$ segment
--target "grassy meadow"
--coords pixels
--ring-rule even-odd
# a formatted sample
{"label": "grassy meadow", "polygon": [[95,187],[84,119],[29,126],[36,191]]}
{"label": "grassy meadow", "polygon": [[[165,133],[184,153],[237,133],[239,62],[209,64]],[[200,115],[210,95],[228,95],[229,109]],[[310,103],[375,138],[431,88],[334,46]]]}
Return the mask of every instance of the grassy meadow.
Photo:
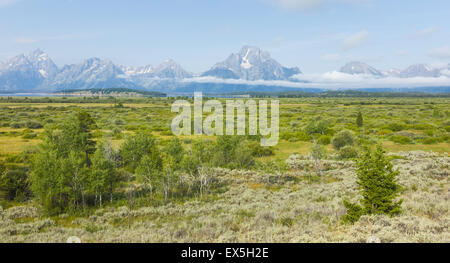
{"label": "grassy meadow", "polygon": [[[0,183],[0,242],[65,242],[69,236],[79,236],[83,242],[365,242],[373,235],[382,242],[450,242],[449,184],[450,158],[450,98],[383,98],[280,98],[280,139],[278,145],[268,148],[258,147],[259,139],[246,137],[235,143],[235,158],[226,162],[228,149],[220,149],[221,139],[213,136],[180,136],[179,141],[181,150],[174,150],[175,138],[169,127],[176,114],[171,112],[171,105],[178,98],[49,98],[1,97],[0,102],[0,161],[3,167],[1,176],[13,181],[15,189]],[[56,171],[56,167],[39,170],[36,165],[52,156],[61,156],[61,166],[83,162],[85,157],[63,152],[65,144],[52,141],[62,135],[57,132],[70,124],[70,117],[80,112],[87,113],[94,123],[88,130],[89,137],[99,150],[102,143],[110,144],[111,166],[101,166],[102,161],[96,162],[97,151],[88,152],[91,159],[80,165],[80,173],[90,180],[108,169],[115,177],[114,186],[101,188],[64,190],[67,199],[57,201],[73,205],[73,209],[60,209],[62,203],[46,202],[42,196],[44,186],[32,186],[39,183],[28,178]],[[356,159],[364,146],[377,145],[381,145],[399,173],[398,182],[401,186],[402,214],[392,217],[385,215],[365,215],[353,225],[341,223],[346,210],[341,200],[346,199],[355,201],[361,198],[356,181]],[[132,138],[144,133],[151,137],[149,144],[161,157],[150,159],[151,167],[134,160],[132,146],[140,143]],[[348,131],[353,138],[345,147],[336,147],[336,138],[343,131]],[[318,159],[311,157],[317,144],[323,152]],[[99,163],[98,173],[86,172]],[[161,166],[160,172],[144,172]],[[359,113],[363,119],[362,126],[357,123]],[[239,151],[239,145],[245,145],[245,151]],[[52,147],[52,151],[45,155],[43,151]],[[55,211],[47,208],[52,206],[60,206]],[[178,151],[185,153],[176,160]],[[65,163],[66,159],[72,159],[74,163]]]}

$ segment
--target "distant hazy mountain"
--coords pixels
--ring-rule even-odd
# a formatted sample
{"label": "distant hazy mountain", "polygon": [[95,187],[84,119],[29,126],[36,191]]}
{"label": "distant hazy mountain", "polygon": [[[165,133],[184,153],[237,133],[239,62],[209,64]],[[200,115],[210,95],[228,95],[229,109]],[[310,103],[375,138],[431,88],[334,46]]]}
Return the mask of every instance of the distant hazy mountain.
{"label": "distant hazy mountain", "polygon": [[47,54],[38,49],[28,55],[24,55],[22,54],[12,58],[4,63],[0,64],[0,90],[8,91],[25,90],[35,90],[47,79],[54,77],[59,72],[57,67]]}
{"label": "distant hazy mountain", "polygon": [[425,64],[417,64],[411,66],[404,70],[398,75],[403,78],[420,77],[439,77],[440,75],[440,69],[433,68]]}
{"label": "distant hazy mountain", "polygon": [[435,78],[441,76],[448,72],[448,69],[444,68],[434,68],[425,64],[420,64],[412,65],[407,68],[403,70],[396,69],[392,69],[382,72],[372,67],[365,63],[361,62],[350,62],[343,66],[340,70],[340,72],[355,75],[362,74],[367,75],[371,75],[377,77],[398,77],[402,78],[425,77]]}
{"label": "distant hazy mountain", "polygon": [[386,71],[383,71],[382,74],[387,77],[399,77],[400,73],[401,75],[402,70],[398,69],[397,69],[393,68],[395,69],[390,69]]}
{"label": "distant hazy mountain", "polygon": [[354,62],[350,62],[343,66],[340,70],[340,72],[354,75],[359,74],[371,75],[375,76],[382,77],[383,75],[380,71],[372,67],[365,63],[356,61],[352,61]]}
{"label": "distant hazy mountain", "polygon": [[[198,90],[217,92],[257,91],[260,89],[265,91],[278,90],[294,87],[292,82],[304,82],[293,76],[301,73],[298,67],[290,68],[281,65],[266,52],[256,47],[244,46],[239,53],[232,54],[225,61],[217,63],[209,70],[197,76],[212,76],[221,80],[208,81],[208,78],[194,78],[193,74],[185,70],[178,64],[172,60],[167,60],[157,66],[132,67],[118,66],[109,60],[104,60],[97,58],[88,59],[78,64],[66,65],[61,68],[57,67],[47,54],[38,49],[27,55],[19,55],[0,64],[0,92],[48,92],[64,90],[119,88],[160,91],[165,92],[187,92]],[[382,72],[362,62],[350,62],[341,68],[340,72],[355,75],[362,74],[372,76],[377,79],[391,77],[402,78],[425,77],[434,78],[444,76],[450,77],[450,64],[442,68],[435,68],[422,64],[413,65],[404,70],[394,69]],[[440,79],[441,87],[424,87],[431,92],[447,90],[445,79]],[[309,81],[305,79],[303,87],[307,90]],[[265,84],[247,81],[266,80]],[[278,84],[273,84],[272,80],[279,80]],[[226,81],[227,79],[234,79],[238,81]],[[410,87],[409,83],[405,87]]]}
{"label": "distant hazy mountain", "polygon": [[52,88],[52,90],[73,89],[83,89],[106,88],[139,88],[139,86],[125,78],[125,75],[121,68],[118,67],[108,60],[102,60],[98,58],[92,58],[86,60],[79,64],[68,65],[64,66],[61,70],[53,79],[49,79],[45,84]]}
{"label": "distant hazy mountain", "polygon": [[443,75],[449,77],[450,77],[450,62],[447,66],[447,67],[442,68],[440,71],[441,75]]}
{"label": "distant hazy mountain", "polygon": [[288,80],[291,76],[302,73],[298,68],[290,68],[284,67],[277,62],[276,60],[272,59],[269,53],[256,47],[248,46],[244,46],[239,53],[233,53],[224,61],[216,64],[209,70],[203,73],[202,76],[211,76],[224,79],[264,80]]}
{"label": "distant hazy mountain", "polygon": [[156,67],[150,65],[142,67],[135,68],[131,67],[121,67],[125,74],[129,76],[135,76],[149,78],[156,78],[167,79],[165,78],[174,79],[181,79],[188,78],[192,77],[192,73],[185,70],[178,64],[174,60],[168,59]]}

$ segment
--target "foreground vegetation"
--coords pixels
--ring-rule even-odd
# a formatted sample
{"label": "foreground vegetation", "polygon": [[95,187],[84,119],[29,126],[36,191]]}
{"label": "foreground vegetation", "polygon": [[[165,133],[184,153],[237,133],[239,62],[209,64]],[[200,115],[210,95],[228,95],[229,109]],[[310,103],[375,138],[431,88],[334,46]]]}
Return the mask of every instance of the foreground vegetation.
{"label": "foreground vegetation", "polygon": [[[363,242],[373,235],[385,242],[404,241],[429,242],[449,242],[448,186],[449,158],[449,100],[444,98],[328,98],[281,99],[280,120],[281,141],[277,147],[261,148],[258,136],[183,137],[175,138],[169,129],[172,116],[170,106],[175,98],[2,98],[0,102],[1,120],[0,142],[2,146],[0,164],[0,236],[2,241],[63,242],[71,234],[91,242],[152,242],[203,241],[250,242],[306,241]],[[374,145],[381,145],[391,153],[387,158],[381,147],[373,152]],[[413,149],[427,150],[431,152],[417,152]]]}
{"label": "foreground vegetation", "polygon": [[450,220],[448,203],[449,197],[448,190],[449,156],[445,157],[423,152],[408,152],[393,155],[395,166],[400,171],[399,182],[403,187],[401,194],[403,201],[402,212],[399,216],[375,215],[363,216],[354,225],[342,224],[341,219],[347,212],[341,200],[344,196],[353,202],[359,200],[354,163],[349,161],[323,160],[323,174],[320,178],[311,173],[314,169],[313,163],[300,155],[293,155],[288,162],[291,171],[287,173],[271,173],[241,170],[215,169],[209,174],[215,181],[228,185],[225,189],[203,198],[194,198],[181,202],[172,202],[165,205],[149,207],[128,207],[125,203],[121,206],[109,206],[93,211],[90,216],[77,216],[65,214],[49,218],[31,203],[24,206],[10,208],[1,212],[0,239],[4,242],[65,242],[69,236],[78,236],[85,242],[365,242],[371,237],[376,236],[382,242],[450,242]]}

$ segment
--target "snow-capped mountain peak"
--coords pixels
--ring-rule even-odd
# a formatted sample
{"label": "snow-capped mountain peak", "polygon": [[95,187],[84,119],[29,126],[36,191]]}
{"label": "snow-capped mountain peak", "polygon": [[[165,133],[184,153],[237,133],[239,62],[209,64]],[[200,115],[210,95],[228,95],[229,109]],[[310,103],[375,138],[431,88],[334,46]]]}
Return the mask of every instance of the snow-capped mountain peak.
{"label": "snow-capped mountain peak", "polygon": [[4,90],[17,90],[32,89],[39,86],[47,79],[54,77],[58,72],[58,68],[45,52],[39,49],[38,49],[27,55],[21,54],[10,59],[0,65],[0,88]]}
{"label": "snow-capped mountain peak", "polygon": [[178,63],[171,59],[167,59],[160,64],[156,67],[149,65],[141,67],[127,67],[123,66],[120,68],[124,71],[125,75],[134,77],[135,79],[144,78],[148,79],[149,78],[168,78],[181,79],[185,78],[192,77],[192,74],[183,69]]}
{"label": "snow-capped mountain peak", "polygon": [[401,73],[402,70],[395,68],[391,69],[390,69],[382,72],[383,75],[387,77],[398,77]]}
{"label": "snow-capped mountain peak", "polygon": [[287,68],[280,65],[276,60],[272,59],[269,53],[260,49],[260,48],[252,46],[245,46],[237,53],[231,54],[225,61],[217,63],[208,71],[202,74],[202,76],[213,76],[219,78],[228,79],[232,78],[235,79],[258,80],[287,80],[292,76],[302,72],[297,68]]}
{"label": "snow-capped mountain peak", "polygon": [[155,76],[156,76],[160,78],[169,78],[182,79],[192,77],[192,74],[183,69],[180,65],[173,60],[172,59],[168,59],[163,62],[157,67],[155,68],[154,72]]}
{"label": "snow-capped mountain peak", "polygon": [[343,66],[340,70],[340,72],[355,75],[360,74],[376,76],[383,76],[383,74],[378,70],[365,63],[357,61],[352,61],[354,62],[350,62]]}
{"label": "snow-capped mountain peak", "polygon": [[426,64],[415,64],[402,71],[399,76],[403,78],[418,77],[439,77],[440,75],[440,70],[432,67]]}

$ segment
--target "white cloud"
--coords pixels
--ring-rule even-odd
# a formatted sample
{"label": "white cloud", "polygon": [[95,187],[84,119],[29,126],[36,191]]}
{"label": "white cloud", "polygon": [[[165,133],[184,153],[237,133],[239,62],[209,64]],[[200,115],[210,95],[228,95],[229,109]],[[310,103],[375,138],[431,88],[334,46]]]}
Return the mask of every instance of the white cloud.
{"label": "white cloud", "polygon": [[367,2],[367,0],[268,0],[275,4],[287,10],[298,9],[311,9],[328,4],[337,3],[348,3],[352,4],[357,3]]}
{"label": "white cloud", "polygon": [[427,55],[434,58],[443,59],[450,59],[450,46],[446,46],[444,47],[435,49],[428,52]]}
{"label": "white cloud", "polygon": [[304,9],[308,9],[316,7],[328,1],[324,0],[277,0],[274,2],[282,7],[282,8],[290,10],[291,9],[299,9],[297,8]]}
{"label": "white cloud", "polygon": [[417,38],[425,38],[429,37],[434,34],[434,33],[438,31],[438,28],[436,27],[430,27],[428,28],[424,28],[426,29],[419,30],[413,33],[413,37],[414,36]]}
{"label": "white cloud", "polygon": [[204,83],[244,84],[247,85],[256,85],[277,86],[289,88],[309,88],[332,89],[350,89],[373,88],[407,88],[430,87],[450,86],[450,77],[444,76],[438,78],[426,77],[402,78],[393,77],[379,78],[368,75],[353,75],[335,71],[322,74],[300,74],[295,77],[302,82],[280,81],[267,81],[263,80],[251,81],[231,79],[220,79],[212,77],[199,77],[182,80],[185,82]]}
{"label": "white cloud", "polygon": [[400,50],[396,52],[396,55],[399,56],[405,56],[409,53],[408,52],[404,50]]}
{"label": "white cloud", "polygon": [[15,42],[19,44],[30,44],[39,42],[39,40],[38,39],[28,38],[20,37],[15,39]]}
{"label": "white cloud", "polygon": [[450,77],[450,70],[448,69],[443,69],[442,71],[441,69],[441,74],[446,75],[448,77]]}
{"label": "white cloud", "polygon": [[369,75],[353,75],[335,71],[322,74],[314,75],[307,75],[301,78],[322,87],[339,88],[390,88],[404,88],[425,87],[429,87],[450,86],[450,78],[445,76],[437,78],[427,77],[402,78],[394,77],[379,78]]}
{"label": "white cloud", "polygon": [[368,36],[369,38],[369,33],[366,29],[355,34],[350,36],[342,41],[341,47],[342,45],[342,50],[346,51],[351,49],[359,47],[367,42]]}
{"label": "white cloud", "polygon": [[321,59],[325,61],[337,61],[341,60],[341,56],[338,54],[326,54],[321,57]]}
{"label": "white cloud", "polygon": [[37,38],[29,37],[19,37],[13,40],[17,43],[20,44],[31,44],[46,41],[53,41],[70,40],[76,38],[76,36],[72,35],[61,35],[57,36],[54,36]]}
{"label": "white cloud", "polygon": [[22,0],[0,0],[0,7],[2,7],[10,5],[20,1]]}

